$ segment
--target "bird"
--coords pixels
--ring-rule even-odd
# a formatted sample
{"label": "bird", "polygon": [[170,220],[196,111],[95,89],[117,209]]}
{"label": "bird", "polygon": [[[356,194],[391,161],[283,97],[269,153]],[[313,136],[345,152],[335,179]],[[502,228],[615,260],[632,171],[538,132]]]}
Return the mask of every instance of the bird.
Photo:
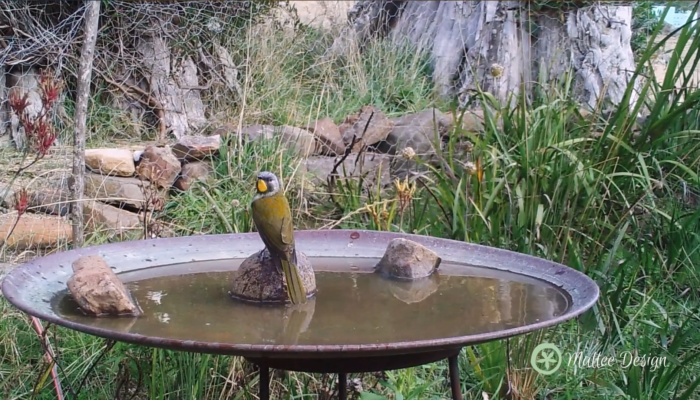
{"label": "bird", "polygon": [[292,304],[301,304],[306,302],[307,294],[298,267],[297,257],[290,206],[281,186],[281,182],[274,173],[267,171],[260,171],[257,177],[256,186],[256,193],[251,203],[252,217],[256,228],[263,242],[271,255],[279,260],[285,277],[287,294]]}

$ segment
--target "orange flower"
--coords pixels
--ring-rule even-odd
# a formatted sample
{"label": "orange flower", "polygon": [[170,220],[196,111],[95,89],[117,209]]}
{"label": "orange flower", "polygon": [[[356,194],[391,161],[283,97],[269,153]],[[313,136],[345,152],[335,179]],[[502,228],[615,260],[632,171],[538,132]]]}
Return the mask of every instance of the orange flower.
{"label": "orange flower", "polygon": [[20,216],[24,214],[25,213],[28,206],[28,196],[27,192],[25,188],[22,188],[15,196],[16,203],[14,208],[17,210]]}
{"label": "orange flower", "polygon": [[40,85],[42,98],[45,108],[49,109],[57,101],[63,86],[62,82],[55,79],[49,74],[48,70],[44,70],[41,76]]}
{"label": "orange flower", "polygon": [[21,116],[28,105],[27,103],[29,92],[25,93],[23,97],[20,95],[18,90],[14,90],[10,93],[9,100],[9,105],[12,110],[19,116]]}
{"label": "orange flower", "polygon": [[44,119],[40,119],[36,125],[33,137],[36,151],[42,156],[45,156],[53,144],[56,138],[54,131],[54,127]]}

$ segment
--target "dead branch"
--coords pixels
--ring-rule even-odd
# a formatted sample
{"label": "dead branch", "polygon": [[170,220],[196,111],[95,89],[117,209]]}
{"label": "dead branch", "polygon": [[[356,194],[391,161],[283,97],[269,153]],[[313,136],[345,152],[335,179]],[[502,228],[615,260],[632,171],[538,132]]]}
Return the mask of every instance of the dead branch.
{"label": "dead branch", "polygon": [[87,112],[91,81],[100,10],[100,2],[88,2],[85,12],[84,37],[83,48],[81,54],[79,69],[75,118],[74,122],[75,126],[74,137],[72,183],[71,187],[73,232],[73,242],[75,247],[82,247],[84,240],[84,224],[82,199],[84,191],[85,153],[85,148],[87,125]]}

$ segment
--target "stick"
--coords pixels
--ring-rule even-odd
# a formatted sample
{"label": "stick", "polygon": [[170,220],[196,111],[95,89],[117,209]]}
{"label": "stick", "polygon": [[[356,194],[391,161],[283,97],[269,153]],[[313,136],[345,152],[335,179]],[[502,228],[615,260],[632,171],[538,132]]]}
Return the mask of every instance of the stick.
{"label": "stick", "polygon": [[87,108],[89,98],[93,64],[101,1],[87,2],[85,14],[84,39],[80,60],[77,90],[77,98],[74,124],[75,126],[74,137],[73,160],[71,194],[72,204],[73,239],[74,247],[82,247],[84,243],[84,224],[82,199],[84,192],[85,153]]}
{"label": "stick", "polygon": [[[358,140],[357,135],[354,133],[351,142],[346,148],[345,152],[341,157],[334,165],[331,172],[327,178],[328,185],[331,196],[333,195],[335,184],[338,174],[337,170],[340,165],[346,160],[351,153],[353,148]],[[374,112],[372,112],[369,117],[362,133],[362,138],[363,140],[365,135],[374,114]],[[358,153],[358,158],[362,155],[360,150]]]}

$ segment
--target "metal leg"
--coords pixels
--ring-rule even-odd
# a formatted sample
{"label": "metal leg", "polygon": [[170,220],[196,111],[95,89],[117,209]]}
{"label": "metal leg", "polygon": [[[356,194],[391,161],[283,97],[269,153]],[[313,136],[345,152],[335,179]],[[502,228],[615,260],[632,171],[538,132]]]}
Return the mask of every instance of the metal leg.
{"label": "metal leg", "polygon": [[460,380],[458,364],[458,356],[456,355],[448,358],[450,379],[452,395],[452,400],[463,400],[460,384]]}
{"label": "metal leg", "polygon": [[341,400],[346,400],[347,398],[347,374],[345,373],[339,373],[338,376],[338,399]]}
{"label": "metal leg", "polygon": [[269,400],[270,396],[270,391],[269,387],[270,383],[270,371],[268,367],[259,366],[260,371],[259,372],[259,396],[260,400]]}

